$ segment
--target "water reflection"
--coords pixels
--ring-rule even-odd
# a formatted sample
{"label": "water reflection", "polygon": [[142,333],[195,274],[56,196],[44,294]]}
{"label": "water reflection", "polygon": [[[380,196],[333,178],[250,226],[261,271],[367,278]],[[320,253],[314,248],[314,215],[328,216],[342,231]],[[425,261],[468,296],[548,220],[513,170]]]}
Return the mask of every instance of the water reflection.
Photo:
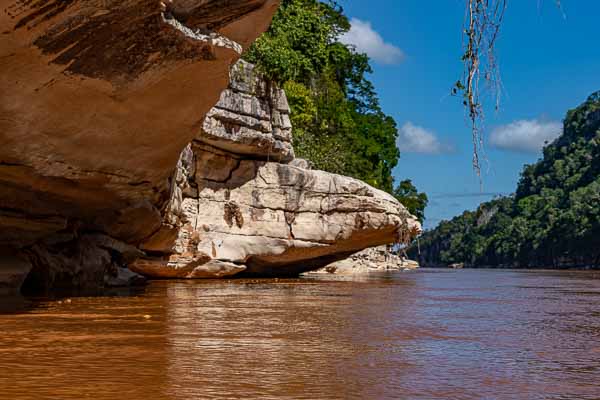
{"label": "water reflection", "polygon": [[593,273],[490,271],[465,270],[374,275],[361,279],[322,277],[292,280],[190,281],[153,282],[145,292],[125,297],[118,296],[26,301],[18,313],[0,315],[0,398],[15,399],[115,399],[285,398],[304,399],[370,398],[439,399],[596,399],[600,393],[600,295],[600,282]]}
{"label": "water reflection", "polygon": [[[168,342],[171,348],[168,374],[175,398],[180,394],[178,383],[184,375],[187,380],[195,382],[182,397],[197,398],[213,395],[218,398],[230,396],[245,397],[277,398],[283,394],[296,398],[322,398],[329,393],[341,396],[345,393],[359,394],[378,391],[375,384],[382,376],[381,369],[405,364],[400,358],[394,362],[382,353],[402,351],[393,345],[394,328],[386,329],[398,309],[409,309],[415,298],[388,281],[367,284],[348,280],[335,282],[292,281],[203,285],[176,284],[168,288],[167,293],[171,307],[168,316]],[[370,338],[375,330],[384,334],[383,343],[371,343]]]}

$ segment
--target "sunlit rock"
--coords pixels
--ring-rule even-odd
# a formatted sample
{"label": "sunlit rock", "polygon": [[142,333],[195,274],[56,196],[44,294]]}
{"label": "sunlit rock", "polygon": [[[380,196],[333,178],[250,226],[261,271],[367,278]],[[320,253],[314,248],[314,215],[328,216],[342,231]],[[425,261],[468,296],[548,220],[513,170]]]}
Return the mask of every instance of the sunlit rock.
{"label": "sunlit rock", "polygon": [[218,277],[239,275],[284,276],[317,269],[368,247],[408,240],[420,231],[420,225],[394,197],[355,179],[312,169],[308,161],[292,158],[290,114],[285,93],[256,73],[251,65],[241,62],[232,70],[232,82],[215,108],[210,111],[200,133],[182,154],[173,181],[171,196],[161,229],[140,245],[149,254],[139,259],[129,267],[149,277]]}

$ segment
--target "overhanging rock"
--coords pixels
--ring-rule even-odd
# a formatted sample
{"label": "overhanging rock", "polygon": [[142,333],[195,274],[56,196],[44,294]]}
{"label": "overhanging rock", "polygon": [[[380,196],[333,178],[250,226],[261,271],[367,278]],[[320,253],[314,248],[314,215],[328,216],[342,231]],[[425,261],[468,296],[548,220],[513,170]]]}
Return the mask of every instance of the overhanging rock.
{"label": "overhanging rock", "polygon": [[129,243],[139,242],[160,226],[161,209],[169,197],[169,180],[182,150],[196,134],[205,116],[228,84],[230,65],[239,58],[241,51],[266,29],[278,4],[277,0],[58,0],[39,1],[0,0],[0,186],[0,245],[23,247],[49,235],[66,230],[83,229],[101,231]]}
{"label": "overhanging rock", "polygon": [[[182,150],[196,136],[205,116],[228,85],[230,67],[257,36],[266,30],[278,5],[278,0],[51,0],[44,1],[0,0],[0,244],[1,254],[16,254],[0,265],[0,284],[17,291],[32,263],[33,267],[26,284],[51,289],[57,285],[81,288],[102,286],[108,269],[120,268],[128,260],[118,250],[144,241],[161,227],[165,207],[170,198],[170,180]],[[13,261],[27,259],[18,267]]]}

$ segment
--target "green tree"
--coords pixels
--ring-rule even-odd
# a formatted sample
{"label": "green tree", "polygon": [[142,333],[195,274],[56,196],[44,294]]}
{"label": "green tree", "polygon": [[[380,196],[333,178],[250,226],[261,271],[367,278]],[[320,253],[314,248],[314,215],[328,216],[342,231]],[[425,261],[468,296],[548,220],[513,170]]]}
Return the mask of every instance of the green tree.
{"label": "green tree", "polygon": [[463,262],[473,265],[536,267],[587,266],[600,267],[600,92],[592,94],[581,106],[567,112],[562,135],[544,148],[543,157],[533,165],[525,165],[514,196],[497,199],[482,204],[474,215],[468,212],[449,221],[444,222],[437,228],[425,234],[421,242],[424,263],[435,264],[453,262]]}
{"label": "green tree", "polygon": [[425,216],[424,212],[428,202],[428,196],[424,193],[419,193],[409,178],[400,182],[394,191],[394,195],[408,210],[412,214],[418,218],[420,222],[424,222]]}
{"label": "green tree", "polygon": [[341,7],[334,1],[323,2],[316,0],[283,0],[269,30],[259,38],[243,57],[257,65],[263,72],[286,90],[292,113],[291,117],[294,128],[294,147],[298,156],[312,161],[316,168],[331,172],[352,176],[390,193],[394,191],[392,172],[398,161],[400,155],[396,145],[397,129],[394,119],[383,112],[373,85],[366,76],[372,71],[367,55],[359,53],[352,47],[339,42],[339,36],[350,29],[350,24]]}

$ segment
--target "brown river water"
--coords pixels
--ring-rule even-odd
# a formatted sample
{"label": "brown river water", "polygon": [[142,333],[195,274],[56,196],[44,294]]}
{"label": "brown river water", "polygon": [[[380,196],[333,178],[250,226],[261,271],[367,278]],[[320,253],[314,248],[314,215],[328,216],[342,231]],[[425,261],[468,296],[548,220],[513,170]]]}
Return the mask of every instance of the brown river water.
{"label": "brown river water", "polygon": [[373,275],[361,278],[313,277],[291,280],[191,281],[154,281],[143,292],[57,299],[26,299],[23,304],[4,302],[0,316],[0,399],[117,399],[136,400],[173,399],[600,399],[600,274],[588,272],[481,270],[423,270],[414,272]]}

